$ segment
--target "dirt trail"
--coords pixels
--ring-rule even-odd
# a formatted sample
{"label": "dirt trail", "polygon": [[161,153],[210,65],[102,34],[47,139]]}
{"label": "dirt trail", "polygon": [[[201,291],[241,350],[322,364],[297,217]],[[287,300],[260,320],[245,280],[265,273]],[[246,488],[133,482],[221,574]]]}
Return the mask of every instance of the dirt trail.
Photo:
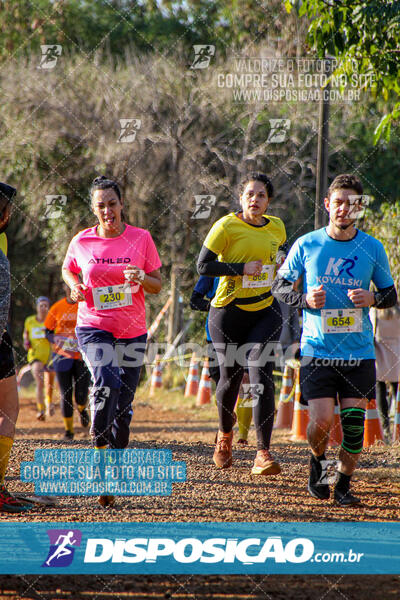
{"label": "dirt trail", "polygon": [[[255,452],[255,435],[251,432],[249,449],[234,448],[234,468],[217,472],[212,463],[213,441],[217,425],[215,406],[200,411],[184,400],[168,409],[162,399],[149,400],[143,391],[138,394],[131,435],[131,448],[168,448],[172,450],[174,460],[187,461],[187,483],[174,484],[171,497],[141,497],[119,498],[115,508],[103,510],[94,498],[59,497],[57,508],[38,508],[12,520],[77,522],[82,521],[233,521],[397,521],[399,517],[399,447],[374,447],[363,453],[354,488],[363,501],[363,507],[351,510],[337,507],[330,501],[321,503],[309,497],[305,490],[309,453],[306,444],[292,443],[288,432],[273,432],[273,448],[282,465],[282,475],[269,478],[254,478],[249,474]],[[370,600],[372,592],[380,592],[375,596],[386,600],[397,599],[400,581],[399,576],[336,576],[328,575],[294,576],[261,575],[253,576],[158,576],[10,576],[0,575],[0,600],[11,600],[129,600],[166,599],[209,600]],[[89,448],[91,444],[88,435],[80,426],[76,417],[76,433],[74,443],[64,443],[61,417],[57,415],[43,423],[36,422],[33,402],[22,396],[17,436],[13,450],[8,479],[10,490],[25,491],[30,487],[19,480],[19,462],[34,459],[34,449],[61,447]],[[11,516],[0,513],[0,521],[9,522]],[[328,456],[335,457],[337,450],[331,449]]]}
{"label": "dirt trail", "polygon": [[[173,484],[173,493],[170,497],[139,496],[118,498],[115,509],[107,510],[101,508],[94,497],[58,497],[58,507],[50,509],[39,508],[15,519],[31,521],[230,521],[260,522],[283,521],[399,521],[399,480],[398,463],[400,446],[374,446],[363,453],[353,487],[362,500],[362,507],[351,509],[335,506],[332,501],[322,502],[312,499],[305,490],[308,470],[309,452],[305,443],[292,443],[288,432],[274,431],[272,447],[282,466],[282,475],[267,478],[251,476],[250,471],[255,453],[255,432],[250,433],[250,446],[245,449],[234,447],[234,467],[220,472],[212,464],[213,442],[217,425],[215,407],[206,410],[196,409],[182,398],[182,408],[168,408],[159,400],[149,400],[143,393],[138,395],[131,433],[131,447],[151,449],[171,449],[174,460],[185,461],[187,466],[187,482]],[[58,414],[43,423],[35,420],[35,408],[31,400],[22,397],[18,429],[8,475],[10,490],[21,491],[33,488],[31,484],[22,483],[19,478],[19,465],[21,461],[34,460],[34,449],[62,447],[90,448],[88,433],[78,424],[76,414],[75,441],[66,443],[62,438],[63,432],[61,418]],[[327,457],[335,458],[338,449],[330,449]],[[0,513],[0,521],[10,521],[9,516]]]}

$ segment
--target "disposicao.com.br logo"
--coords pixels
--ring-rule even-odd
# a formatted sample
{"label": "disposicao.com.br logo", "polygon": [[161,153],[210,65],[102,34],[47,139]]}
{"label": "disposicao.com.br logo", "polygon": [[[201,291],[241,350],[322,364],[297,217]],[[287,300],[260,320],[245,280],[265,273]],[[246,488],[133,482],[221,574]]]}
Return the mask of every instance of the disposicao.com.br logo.
{"label": "disposicao.com.br logo", "polygon": [[314,542],[307,538],[293,538],[285,543],[279,535],[266,538],[247,538],[243,539],[218,537],[202,540],[190,537],[181,539],[177,541],[171,538],[104,538],[91,538],[87,540],[84,558],[84,563],[156,563],[160,560],[172,560],[178,563],[206,563],[210,564],[239,562],[245,565],[261,564],[271,560],[277,563],[292,563],[296,564],[309,562],[326,563],[358,563],[364,554],[355,552],[351,549],[344,552],[315,552]]}
{"label": "disposicao.com.br logo", "polygon": [[50,543],[50,545],[47,556],[41,567],[68,567],[72,562],[74,557],[75,549],[80,546],[82,538],[82,533],[80,530],[66,529],[55,529],[47,531]]}

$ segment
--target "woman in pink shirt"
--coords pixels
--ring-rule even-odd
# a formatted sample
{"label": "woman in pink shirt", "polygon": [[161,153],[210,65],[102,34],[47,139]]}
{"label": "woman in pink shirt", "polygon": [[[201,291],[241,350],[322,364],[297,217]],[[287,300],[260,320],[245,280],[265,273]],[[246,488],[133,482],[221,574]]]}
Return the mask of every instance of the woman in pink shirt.
{"label": "woman in pink shirt", "polygon": [[[160,259],[150,233],[146,230],[126,224],[123,220],[123,203],[118,185],[103,176],[95,179],[90,191],[92,209],[98,220],[98,225],[80,232],[71,240],[62,268],[63,278],[71,290],[72,299],[79,302],[76,332],[80,350],[90,370],[93,384],[90,403],[92,416],[91,434],[96,448],[126,448],[129,440],[129,427],[132,415],[132,402],[140,374],[147,337],[145,311],[144,292],[155,294],[161,291]],[[99,503],[106,506],[115,500],[110,496],[102,496]]]}

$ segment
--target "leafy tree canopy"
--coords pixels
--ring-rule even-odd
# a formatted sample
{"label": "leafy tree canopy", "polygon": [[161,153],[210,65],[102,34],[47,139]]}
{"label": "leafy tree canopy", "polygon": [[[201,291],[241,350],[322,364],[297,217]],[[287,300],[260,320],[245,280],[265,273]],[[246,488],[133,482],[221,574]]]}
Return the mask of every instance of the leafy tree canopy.
{"label": "leafy tree canopy", "polygon": [[28,56],[42,44],[62,44],[64,54],[80,51],[86,53],[106,50],[112,55],[124,57],[127,49],[131,47],[141,51],[164,50],[170,47],[178,40],[182,43],[192,43],[194,36],[192,31],[173,14],[163,14],[156,3],[127,0],[37,0],[33,3],[29,0],[4,0],[0,5],[0,60],[18,58],[22,55]]}
{"label": "leafy tree canopy", "polygon": [[166,54],[173,53],[176,46],[189,47],[195,43],[214,44],[218,49],[218,54],[225,56],[233,50],[244,49],[251,54],[255,44],[266,39],[279,45],[288,32],[290,40],[299,36],[298,18],[288,16],[281,0],[188,0],[184,2],[165,0],[64,0],[18,0],[3,0],[0,4],[0,61],[31,54],[39,48],[40,44],[63,44],[63,54],[79,51],[87,53],[106,50],[110,55],[124,58],[129,47],[136,50]]}
{"label": "leafy tree canopy", "polygon": [[331,55],[343,62],[342,71],[352,71],[367,76],[365,80],[375,96],[382,96],[388,104],[388,112],[382,118],[375,131],[375,142],[382,136],[389,140],[392,123],[400,117],[400,0],[285,0],[284,4],[289,13],[294,9],[301,16],[305,16],[311,19],[308,31],[308,42],[319,57]]}

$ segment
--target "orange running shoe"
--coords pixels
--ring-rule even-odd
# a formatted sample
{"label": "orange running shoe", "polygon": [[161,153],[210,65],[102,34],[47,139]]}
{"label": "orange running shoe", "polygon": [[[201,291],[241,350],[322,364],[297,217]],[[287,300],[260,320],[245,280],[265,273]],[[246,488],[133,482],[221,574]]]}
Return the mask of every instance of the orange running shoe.
{"label": "orange running shoe", "polygon": [[215,449],[213,457],[213,460],[217,468],[223,469],[231,467],[232,463],[232,449],[233,431],[226,433],[218,431]]}
{"label": "orange running shoe", "polygon": [[100,505],[104,508],[111,507],[114,505],[115,501],[115,496],[109,495],[101,495],[103,496],[99,496],[98,501]]}
{"label": "orange running shoe", "polygon": [[280,473],[281,471],[280,465],[273,459],[268,449],[261,449],[263,450],[258,450],[256,456],[251,472],[254,475],[275,475]]}

